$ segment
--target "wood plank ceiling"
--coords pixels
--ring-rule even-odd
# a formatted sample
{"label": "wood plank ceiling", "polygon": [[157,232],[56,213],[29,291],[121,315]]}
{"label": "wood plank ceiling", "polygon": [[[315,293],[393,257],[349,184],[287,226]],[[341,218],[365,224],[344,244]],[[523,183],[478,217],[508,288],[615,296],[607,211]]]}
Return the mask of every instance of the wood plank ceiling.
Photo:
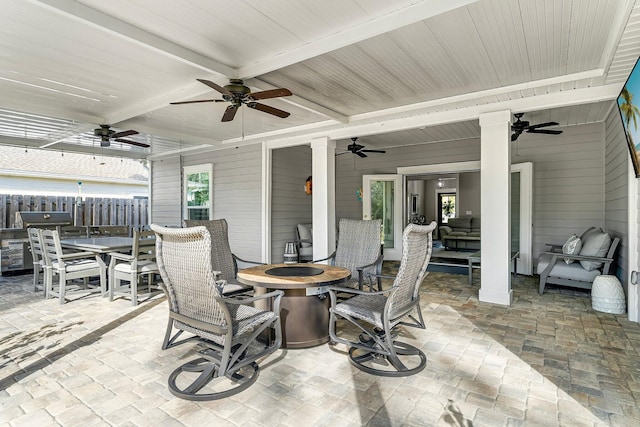
{"label": "wood plank ceiling", "polygon": [[[220,147],[274,140],[306,141],[323,135],[343,142],[354,136],[365,137],[369,148],[479,137],[478,114],[501,109],[526,112],[529,122],[556,121],[562,126],[603,121],[640,52],[640,8],[634,0],[343,0],[312,1],[266,0],[207,1],[169,0],[4,0],[0,24],[0,144],[22,145],[152,158],[204,146]],[[263,103],[292,113],[286,120],[244,107],[232,122],[220,123],[227,103],[168,105],[172,101],[221,98],[219,93],[195,80],[201,77],[225,86],[231,78],[242,78],[254,92],[282,86],[291,90],[295,96],[267,100]],[[131,139],[151,145],[149,149],[116,143],[103,150],[91,130],[106,122],[118,130],[135,129],[141,132]]]}

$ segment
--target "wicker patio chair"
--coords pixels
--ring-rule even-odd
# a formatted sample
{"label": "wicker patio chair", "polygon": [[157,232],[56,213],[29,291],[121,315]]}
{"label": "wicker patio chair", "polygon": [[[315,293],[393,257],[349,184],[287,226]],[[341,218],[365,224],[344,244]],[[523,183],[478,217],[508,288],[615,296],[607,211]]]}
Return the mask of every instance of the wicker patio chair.
{"label": "wicker patio chair", "polygon": [[249,265],[260,265],[261,263],[242,259],[233,254],[229,244],[228,233],[228,225],[226,219],[217,219],[213,220],[184,220],[185,227],[204,226],[210,231],[212,245],[211,248],[211,261],[213,270],[220,273],[217,280],[225,280],[226,284],[222,294],[227,295],[247,293],[253,292],[253,288],[245,285],[238,282],[236,278],[238,270],[238,262]]}
{"label": "wicker patio chair", "polygon": [[[359,290],[348,290],[338,287],[329,287],[331,301],[329,331],[331,341],[349,345],[349,357],[352,364],[367,373],[384,376],[408,376],[421,371],[426,365],[426,355],[415,346],[396,340],[399,325],[425,328],[420,306],[419,288],[426,273],[432,250],[432,234],[437,224],[433,222],[427,226],[408,224],[403,233],[402,260],[397,274],[391,288],[382,291],[370,292]],[[336,324],[339,319],[345,319],[357,328],[356,337],[347,330],[339,337],[336,333]],[[348,292],[355,295],[351,298],[338,303],[337,292]]]}
{"label": "wicker patio chair", "polygon": [[[157,236],[157,261],[166,291],[169,304],[169,320],[162,349],[170,348],[195,338],[200,343],[199,358],[183,364],[170,374],[168,382],[170,392],[176,396],[189,400],[212,400],[231,396],[249,387],[257,378],[259,370],[257,360],[277,350],[281,346],[280,302],[283,292],[275,291],[253,298],[224,297],[221,292],[225,280],[216,281],[211,262],[211,237],[207,228],[202,226],[186,228],[167,228],[152,224],[151,227]],[[194,335],[177,342],[176,340],[184,331]],[[259,342],[258,337],[264,334],[272,338]],[[261,304],[268,306],[271,310],[256,309]],[[172,336],[174,327],[178,332]]]}
{"label": "wicker patio chair", "polygon": [[[146,231],[139,231],[135,230],[131,249],[131,253],[127,254],[120,252],[111,252],[109,255],[110,260],[108,272],[109,282],[109,298],[111,302],[116,295],[123,295],[131,298],[131,302],[134,307],[138,302],[138,291],[139,279],[146,277],[149,297],[152,297],[151,288],[154,283],[155,275],[160,273],[156,261],[156,236],[154,232],[150,230]],[[128,282],[125,284],[121,283],[124,281]]]}
{"label": "wicker patio chair", "polygon": [[340,219],[339,224],[339,235],[336,251],[327,258],[314,261],[314,263],[329,260],[331,265],[347,268],[352,272],[351,279],[341,286],[351,288],[357,288],[362,290],[366,283],[372,291],[376,281],[379,292],[381,288],[381,281],[380,277],[383,259],[381,252],[381,220],[362,220]]}
{"label": "wicker patio chair", "polygon": [[[45,273],[45,296],[50,297],[58,297],[60,304],[65,304],[67,294],[79,292],[98,292],[102,295],[106,295],[106,265],[99,255],[93,252],[75,251],[64,252],[61,246],[60,237],[57,230],[40,229],[44,259],[46,264]],[[99,276],[99,288],[89,284],[89,277]],[[83,279],[83,285],[75,285],[68,282],[74,279]],[[53,275],[58,275],[59,283],[57,290],[53,285]]]}

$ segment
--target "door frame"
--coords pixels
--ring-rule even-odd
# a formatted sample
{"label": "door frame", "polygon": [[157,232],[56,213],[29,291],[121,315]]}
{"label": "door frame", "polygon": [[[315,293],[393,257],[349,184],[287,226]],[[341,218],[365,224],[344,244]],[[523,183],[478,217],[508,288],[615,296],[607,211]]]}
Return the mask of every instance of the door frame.
{"label": "door frame", "polygon": [[383,252],[385,260],[400,260],[402,256],[402,238],[404,218],[403,214],[406,186],[406,181],[404,176],[396,174],[379,174],[377,175],[363,175],[362,180],[362,203],[363,209],[362,214],[364,220],[371,219],[371,198],[370,185],[372,181],[394,181],[395,190],[393,208],[394,221],[393,225],[394,237],[394,248],[383,248]]}
{"label": "door frame", "polygon": [[[531,161],[523,163],[511,164],[511,172],[517,171],[521,172],[520,196],[521,200],[520,212],[521,216],[520,235],[520,254],[517,261],[518,269],[518,274],[532,275],[533,262],[532,257],[532,241],[533,213],[532,209],[533,191],[533,165]],[[448,173],[476,172],[480,170],[481,161],[469,161],[467,162],[462,162],[402,167],[397,167],[397,173],[404,176],[413,175]]]}

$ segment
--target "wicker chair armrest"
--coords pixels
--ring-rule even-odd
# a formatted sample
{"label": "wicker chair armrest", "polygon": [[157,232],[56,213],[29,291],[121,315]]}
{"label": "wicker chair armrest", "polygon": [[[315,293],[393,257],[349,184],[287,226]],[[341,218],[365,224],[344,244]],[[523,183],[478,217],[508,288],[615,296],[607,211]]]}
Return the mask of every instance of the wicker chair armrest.
{"label": "wicker chair armrest", "polygon": [[384,257],[383,255],[380,255],[375,261],[369,264],[357,267],[356,268],[359,272],[367,268],[376,266],[381,265]]}
{"label": "wicker chair armrest", "polygon": [[257,265],[265,265],[265,263],[256,261],[248,260],[243,259],[239,257],[232,253],[235,263],[236,262],[238,261],[243,263]]}
{"label": "wicker chair armrest", "polygon": [[316,260],[313,260],[312,263],[317,263],[323,261],[331,260],[335,258],[336,252],[334,251],[331,255],[325,258]]}
{"label": "wicker chair armrest", "polygon": [[382,295],[391,292],[397,288],[391,288],[385,289],[381,291],[365,291],[351,288],[335,286],[331,286],[326,289],[331,293],[348,293],[356,295]]}
{"label": "wicker chair armrest", "polygon": [[246,305],[258,301],[273,298],[280,299],[284,293],[282,290],[275,290],[262,295],[246,298],[222,298],[225,304]]}

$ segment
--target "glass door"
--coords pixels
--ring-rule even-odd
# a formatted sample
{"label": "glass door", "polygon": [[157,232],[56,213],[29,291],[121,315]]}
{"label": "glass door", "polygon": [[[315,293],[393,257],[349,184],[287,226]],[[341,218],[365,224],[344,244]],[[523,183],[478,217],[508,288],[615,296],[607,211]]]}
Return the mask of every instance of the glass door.
{"label": "glass door", "polygon": [[400,260],[402,253],[402,201],[404,200],[403,191],[403,180],[401,175],[363,175],[363,219],[367,220],[372,219],[382,219],[381,240],[385,260]]}

